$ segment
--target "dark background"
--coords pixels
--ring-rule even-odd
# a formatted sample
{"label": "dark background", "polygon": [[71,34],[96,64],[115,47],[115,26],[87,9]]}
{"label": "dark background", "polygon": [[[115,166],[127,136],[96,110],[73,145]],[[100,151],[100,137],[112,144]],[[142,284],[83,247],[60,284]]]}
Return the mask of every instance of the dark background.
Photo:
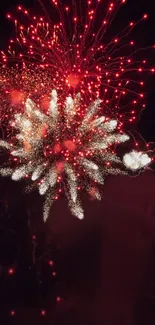
{"label": "dark background", "polygon": [[[4,179],[0,179],[0,316],[2,324],[56,324],[109,325],[155,325],[155,178],[154,171],[149,171],[135,178],[117,176],[107,178],[104,189],[103,199],[100,203],[83,198],[85,211],[85,218],[82,222],[71,216],[68,210],[66,200],[62,199],[53,206],[53,210],[48,222],[44,225],[42,221],[42,200],[37,193],[27,195],[23,193],[24,183],[17,183]],[[127,4],[120,11],[115,21],[116,26],[120,26],[127,21],[139,19],[146,11],[149,15],[149,19],[138,26],[134,34],[139,46],[152,46],[155,42],[155,19],[153,2],[149,0],[128,0]],[[155,141],[155,113],[154,78],[151,73],[145,76],[146,84],[146,108],[140,119],[138,126],[139,131],[146,141]],[[6,12],[11,12],[18,3],[14,0],[1,3],[0,36],[0,48],[7,48],[7,42],[13,32],[12,26],[5,18]],[[37,1],[26,0],[19,2],[29,8],[35,6],[36,10],[40,10]],[[146,52],[150,65],[154,64],[155,52],[151,49]],[[49,260],[55,260],[54,267],[49,265]],[[47,310],[46,316],[41,315],[41,310]],[[11,310],[15,310],[16,314],[11,316]],[[57,274],[56,278],[52,275],[54,270]],[[56,299],[61,295],[61,303]],[[8,274],[13,268],[13,275]]]}

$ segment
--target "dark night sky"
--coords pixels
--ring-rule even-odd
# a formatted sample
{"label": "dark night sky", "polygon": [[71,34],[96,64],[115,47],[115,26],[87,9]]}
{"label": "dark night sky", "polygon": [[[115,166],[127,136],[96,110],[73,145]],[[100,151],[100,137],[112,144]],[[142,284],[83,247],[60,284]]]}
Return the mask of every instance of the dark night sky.
{"label": "dark night sky", "polygon": [[[23,193],[24,184],[4,179],[0,180],[0,195],[3,200],[7,198],[9,205],[10,217],[0,219],[0,231],[2,230],[2,221],[6,227],[15,227],[16,240],[7,231],[7,236],[3,238],[0,233],[0,265],[9,265],[15,257],[16,246],[21,255],[20,263],[25,269],[30,255],[31,247],[27,241],[28,225],[27,227],[28,210],[30,211],[31,223],[34,232],[38,232],[42,242],[50,240],[52,234],[59,253],[56,262],[61,275],[61,279],[64,284],[64,301],[59,309],[52,309],[49,321],[41,321],[31,303],[24,303],[15,321],[1,322],[2,309],[11,293],[13,289],[8,286],[5,297],[1,297],[1,275],[0,279],[0,323],[12,325],[26,324],[65,325],[155,325],[155,319],[155,181],[155,173],[150,171],[132,179],[126,176],[108,177],[105,184],[102,202],[90,201],[84,198],[85,219],[81,222],[69,214],[66,200],[63,199],[55,204],[47,224],[43,226],[42,219],[42,200],[39,195],[35,193],[28,195]],[[138,44],[146,46],[155,44],[155,18],[153,0],[128,0],[127,5],[121,9],[115,22],[121,26],[125,21],[139,18],[146,11],[150,17],[148,21],[140,25],[135,33]],[[155,82],[150,73],[146,79],[147,107],[141,119],[140,130],[147,141],[155,141],[155,98],[154,94]],[[19,4],[18,0],[5,1],[1,5],[0,18],[0,32],[1,48],[6,47],[7,41],[12,33],[11,25],[5,18],[5,14],[13,10],[15,5]],[[30,296],[34,297],[32,279],[28,282],[26,272],[22,284],[19,276],[15,296],[22,295],[21,301],[25,301],[19,287]],[[37,5],[37,0],[27,0],[19,2],[30,8]],[[150,49],[147,53],[152,66],[155,62],[155,53]]]}

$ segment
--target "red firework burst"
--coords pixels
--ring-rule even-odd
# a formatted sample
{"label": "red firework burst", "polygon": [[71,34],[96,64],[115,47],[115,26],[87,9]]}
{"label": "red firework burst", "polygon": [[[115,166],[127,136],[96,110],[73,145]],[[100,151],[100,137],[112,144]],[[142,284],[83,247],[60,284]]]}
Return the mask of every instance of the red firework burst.
{"label": "red firework burst", "polygon": [[[15,39],[11,39],[9,45],[7,53],[2,52],[2,60],[3,64],[0,81],[3,103],[4,101],[4,93],[9,93],[9,98],[7,104],[11,97],[11,102],[16,108],[21,109],[21,105],[27,96],[34,97],[45,111],[49,104],[49,100],[48,95],[51,88],[57,89],[62,95],[62,102],[69,94],[74,95],[80,91],[86,107],[90,101],[100,97],[103,101],[103,111],[120,119],[121,123],[128,122],[134,122],[141,109],[145,108],[144,99],[144,94],[142,90],[144,82],[140,77],[141,72],[148,70],[154,72],[154,68],[150,68],[146,67],[146,60],[137,60],[137,51],[133,39],[129,39],[129,34],[140,21],[148,19],[146,13],[136,22],[129,22],[127,26],[116,35],[111,37],[110,41],[106,43],[106,33],[112,22],[115,15],[120,7],[125,4],[126,0],[117,0],[106,3],[101,0],[94,1],[90,0],[73,0],[71,5],[65,5],[63,0],[52,0],[51,9],[51,16],[42,3],[43,11],[43,16],[30,15],[28,11],[21,6],[18,6],[16,15],[18,19],[9,13],[7,17],[15,23],[16,35]],[[13,65],[10,73],[10,68],[11,60]]]}

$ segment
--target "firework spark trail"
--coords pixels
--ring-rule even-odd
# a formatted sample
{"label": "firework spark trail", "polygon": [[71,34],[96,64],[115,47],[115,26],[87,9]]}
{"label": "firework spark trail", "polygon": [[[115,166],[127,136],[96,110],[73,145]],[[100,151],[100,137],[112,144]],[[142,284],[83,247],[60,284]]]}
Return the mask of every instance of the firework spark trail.
{"label": "firework spark trail", "polygon": [[[123,170],[123,165],[120,158],[116,154],[115,149],[118,144],[126,141],[130,138],[120,130],[118,122],[102,116],[100,107],[101,103],[99,99],[90,104],[84,116],[80,112],[80,94],[77,94],[74,99],[72,96],[67,97],[63,105],[58,96],[56,90],[52,90],[51,95],[49,110],[46,114],[42,113],[33,101],[29,97],[25,103],[25,109],[24,113],[15,114],[15,118],[11,126],[17,130],[17,134],[9,143],[5,141],[0,141],[0,146],[4,151],[8,151],[10,155],[7,166],[0,169],[1,176],[9,176],[16,181],[26,178],[30,178],[34,185],[28,187],[28,192],[32,188],[37,187],[39,191],[40,195],[46,195],[44,210],[44,221],[48,217],[52,203],[58,199],[63,188],[68,199],[70,209],[73,215],[81,219],[84,215],[79,196],[79,189],[88,191],[91,197],[101,200],[101,196],[97,184],[103,185],[105,176],[109,174],[125,174],[128,172]],[[67,107],[71,105],[72,109]]]}

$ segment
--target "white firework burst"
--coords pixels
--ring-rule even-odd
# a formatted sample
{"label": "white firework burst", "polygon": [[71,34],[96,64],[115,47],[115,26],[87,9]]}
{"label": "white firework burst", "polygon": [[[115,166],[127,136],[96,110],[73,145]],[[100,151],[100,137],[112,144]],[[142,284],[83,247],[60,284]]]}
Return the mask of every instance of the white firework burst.
{"label": "white firework burst", "polygon": [[151,159],[148,155],[147,153],[142,152],[138,152],[134,150],[124,155],[123,160],[125,167],[132,170],[133,171],[139,170],[146,167],[151,163]]}
{"label": "white firework burst", "polygon": [[38,187],[40,195],[46,195],[44,207],[44,220],[45,222],[49,214],[52,203],[58,198],[63,188],[69,201],[69,206],[73,215],[81,219],[85,216],[79,198],[79,189],[86,189],[90,196],[100,200],[101,196],[96,184],[104,184],[104,179],[107,174],[112,174],[125,173],[117,165],[122,163],[120,159],[115,152],[115,146],[120,143],[126,141],[130,138],[121,132],[119,128],[117,130],[117,121],[109,119],[104,116],[100,116],[101,109],[100,108],[101,100],[97,99],[87,109],[85,113],[81,113],[80,106],[80,94],[76,94],[75,98],[68,96],[64,104],[59,102],[56,90],[52,90],[48,113],[44,114],[29,97],[26,101],[24,114],[16,114],[12,126],[18,130],[15,144],[13,141],[9,143],[1,140],[0,146],[10,152],[11,161],[16,160],[17,163],[15,168],[10,168],[10,160],[8,168],[0,168],[0,174],[3,176],[11,176],[12,179],[17,181],[28,176],[32,179],[33,185]]}

